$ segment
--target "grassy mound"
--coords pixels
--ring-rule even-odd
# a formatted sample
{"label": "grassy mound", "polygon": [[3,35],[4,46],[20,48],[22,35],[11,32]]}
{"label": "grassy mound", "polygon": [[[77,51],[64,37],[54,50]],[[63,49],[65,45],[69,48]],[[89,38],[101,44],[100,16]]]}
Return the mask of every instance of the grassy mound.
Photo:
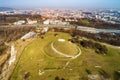
{"label": "grassy mound", "polygon": [[44,50],[47,55],[51,57],[53,57],[59,59],[69,59],[77,55],[77,53],[78,55],[80,51],[79,50],[78,46],[77,46],[74,44],[68,41],[61,42],[57,40],[55,41],[54,41],[50,43],[46,46],[45,46]]}
{"label": "grassy mound", "polygon": [[[32,43],[25,47],[17,64],[11,76],[10,80],[55,80],[56,75],[57,76],[61,79],[63,78],[66,80],[88,80],[88,74],[93,75],[97,74],[105,78],[105,79],[111,77],[111,79],[109,80],[117,80],[119,79],[113,76],[114,75],[118,77],[120,76],[115,74],[115,72],[120,70],[120,49],[115,47],[106,45],[108,49],[108,54],[104,55],[95,53],[94,49],[90,48],[85,48],[81,46],[79,46],[82,51],[82,54],[78,57],[75,59],[70,60],[68,59],[63,59],[65,58],[55,53],[54,52],[51,48],[51,43],[55,41],[54,45],[56,49],[61,51],[62,52],[64,48],[69,50],[64,51],[64,53],[71,55],[75,55],[74,51],[70,53],[66,53],[67,51],[72,50],[75,46],[73,47],[74,44],[71,44],[68,42],[61,43],[56,41],[61,38],[66,40],[66,41],[72,37],[69,34],[56,32],[48,32],[43,39],[40,38],[32,42]],[[67,45],[72,46],[69,48],[64,46],[69,46]],[[103,80],[103,78],[99,79],[95,79],[98,80]],[[57,34],[59,35],[55,36],[53,35]],[[77,50],[75,49],[74,49],[75,51]],[[40,75],[41,74],[43,75]]]}
{"label": "grassy mound", "polygon": [[66,57],[59,55],[57,54],[59,53],[57,53],[52,49],[51,44],[53,42],[50,43],[46,46],[45,46],[44,50],[47,55],[51,57],[57,58],[66,59]]}
{"label": "grassy mound", "polygon": [[74,44],[68,41],[63,42],[57,41],[55,41],[54,44],[53,44],[55,49],[62,53],[73,56],[77,55],[79,52],[78,47]]}
{"label": "grassy mound", "polygon": [[[30,44],[24,48],[23,52],[22,52],[19,60],[12,75],[10,80],[23,80],[24,77],[22,76],[25,76],[26,73],[29,73],[30,77],[29,76],[30,80],[36,80],[40,79],[40,80],[44,80],[44,79],[46,75],[44,75],[41,79],[39,74],[40,69],[42,71],[53,70],[62,69],[65,65],[68,60],[64,59],[62,59],[54,58],[54,55],[51,53],[53,52],[49,50],[49,53],[52,54],[52,56],[50,56],[47,54],[46,53],[44,48],[52,42],[62,37],[63,38],[67,40],[68,39],[72,37],[68,34],[64,33],[59,33],[59,32],[57,33],[58,35],[57,37],[53,35],[55,34],[56,34],[56,33],[50,32],[46,34],[44,38],[45,39],[42,39],[40,38],[34,41]],[[55,56],[59,56],[60,55],[55,55]]]}

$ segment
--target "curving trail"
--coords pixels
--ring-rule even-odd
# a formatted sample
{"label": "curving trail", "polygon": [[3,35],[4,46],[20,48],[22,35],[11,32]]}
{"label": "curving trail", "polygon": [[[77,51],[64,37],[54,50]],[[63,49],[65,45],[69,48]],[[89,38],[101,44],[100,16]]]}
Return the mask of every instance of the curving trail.
{"label": "curving trail", "polygon": [[62,56],[67,57],[72,59],[76,59],[77,57],[81,55],[81,50],[82,49],[78,48],[79,52],[77,55],[73,56],[65,54],[61,52],[56,49],[55,50],[54,43],[53,41],[51,44],[51,48],[58,54]]}

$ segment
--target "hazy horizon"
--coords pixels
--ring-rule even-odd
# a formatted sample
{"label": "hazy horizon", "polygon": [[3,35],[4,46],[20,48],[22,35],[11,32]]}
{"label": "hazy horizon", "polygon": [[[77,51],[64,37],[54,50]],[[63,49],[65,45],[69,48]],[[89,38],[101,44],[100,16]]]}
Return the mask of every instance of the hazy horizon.
{"label": "hazy horizon", "polygon": [[98,0],[100,1],[96,0],[86,0],[82,1],[76,0],[0,0],[0,7],[9,7],[19,9],[26,9],[41,8],[55,8],[70,9],[87,9],[85,8],[92,9],[106,9],[108,8],[113,9],[115,8],[120,9],[120,5],[119,7],[120,1],[116,0]]}

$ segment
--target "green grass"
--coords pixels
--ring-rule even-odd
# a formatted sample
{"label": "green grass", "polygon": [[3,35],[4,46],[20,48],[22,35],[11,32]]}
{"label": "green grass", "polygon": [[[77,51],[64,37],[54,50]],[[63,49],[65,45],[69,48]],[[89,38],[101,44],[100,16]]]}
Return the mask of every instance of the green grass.
{"label": "green grass", "polygon": [[[12,75],[11,76],[10,80],[23,80],[23,76],[25,72],[29,72],[30,73],[30,77],[27,79],[25,80],[54,80],[56,76],[60,76],[58,77],[63,78],[66,80],[84,80],[81,78],[87,78],[88,74],[87,75],[86,69],[91,71],[92,74],[99,74],[99,68],[95,68],[95,66],[101,66],[101,69],[105,70],[112,78],[112,80],[114,80],[113,74],[114,76],[114,71],[116,71],[120,69],[120,59],[119,61],[120,55],[120,49],[118,48],[116,48],[106,45],[108,49],[108,54],[106,55],[98,54],[92,49],[88,48],[84,48],[80,46],[82,53],[79,57],[73,60],[65,59],[58,55],[52,51],[49,44],[54,41],[56,41],[60,38],[67,40],[71,38],[71,37],[69,34],[57,32],[48,32],[43,39],[40,38],[34,41],[26,47],[25,48],[21,54],[21,56],[15,69],[14,70]],[[72,47],[74,46],[71,45],[68,46],[67,42],[66,42],[62,44],[58,42],[54,44],[59,47],[63,45],[68,47],[64,47],[62,48],[66,50],[70,46],[72,46],[69,48],[72,50],[73,48],[70,48]],[[38,75],[39,70],[46,72],[42,75]],[[69,60],[71,62],[66,67],[65,69],[63,68],[66,64]],[[56,33],[59,35],[55,37],[54,34]],[[60,48],[57,49],[59,49],[62,51],[64,51]],[[73,53],[71,50],[71,54],[73,55]],[[73,70],[70,70],[71,69]]]}
{"label": "green grass", "polygon": [[60,58],[59,59],[63,58],[64,60],[64,57],[60,55],[57,54],[59,53],[57,53],[52,49],[51,44],[53,42],[50,43],[46,46],[45,46],[44,50],[47,55],[53,58],[58,58],[56,59]]}
{"label": "green grass", "polygon": [[58,50],[58,51],[63,53],[69,55],[73,56],[78,54],[79,52],[78,47],[74,44],[68,41],[63,42],[55,41],[54,44],[55,49]]}
{"label": "green grass", "polygon": [[11,76],[11,80],[22,80],[22,76],[23,76],[25,72],[30,72],[31,76],[31,79],[29,80],[35,80],[39,79],[40,76],[38,74],[39,69],[42,70],[47,69],[51,68],[49,69],[53,69],[64,68],[62,67],[66,64],[66,60],[57,60],[56,58],[52,57],[51,57],[44,52],[44,47],[48,45],[51,41],[57,40],[59,38],[69,39],[70,37],[70,35],[63,33],[57,33],[58,35],[58,37],[55,37],[54,34],[56,34],[51,32],[45,35],[46,37],[43,39],[38,39],[26,47],[25,48],[17,65],[14,72],[13,73],[12,78]]}

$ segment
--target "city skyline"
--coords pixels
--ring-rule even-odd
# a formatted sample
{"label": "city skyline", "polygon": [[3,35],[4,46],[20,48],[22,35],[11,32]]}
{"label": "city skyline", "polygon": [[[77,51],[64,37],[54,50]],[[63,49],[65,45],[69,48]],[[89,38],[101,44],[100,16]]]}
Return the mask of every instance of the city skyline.
{"label": "city skyline", "polygon": [[22,9],[28,8],[26,9],[33,8],[68,8],[70,9],[75,8],[79,9],[84,8],[94,8],[92,9],[100,8],[104,8],[102,9],[107,8],[116,8],[120,9],[120,5],[119,7],[120,1],[116,0],[98,0],[100,1],[96,0],[86,0],[82,1],[78,0],[0,0],[0,7],[8,7]]}

